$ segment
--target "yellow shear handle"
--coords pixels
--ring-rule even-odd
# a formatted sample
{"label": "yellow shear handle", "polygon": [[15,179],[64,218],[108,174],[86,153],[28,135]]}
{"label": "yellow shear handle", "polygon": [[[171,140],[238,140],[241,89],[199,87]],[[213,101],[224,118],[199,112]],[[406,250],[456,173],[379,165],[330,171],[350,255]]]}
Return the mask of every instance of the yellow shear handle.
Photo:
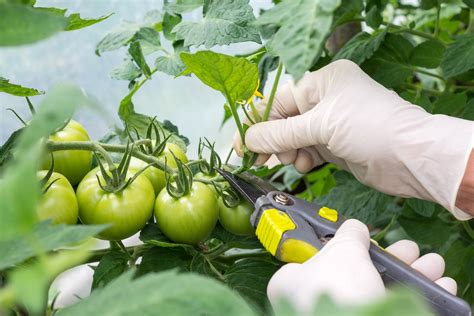
{"label": "yellow shear handle", "polygon": [[304,262],[316,254],[318,250],[313,246],[301,240],[289,238],[282,241],[283,236],[285,232],[296,229],[296,225],[289,216],[285,213],[276,209],[266,209],[263,213],[257,226],[256,235],[264,247],[274,256],[281,261],[288,262],[300,263]]}

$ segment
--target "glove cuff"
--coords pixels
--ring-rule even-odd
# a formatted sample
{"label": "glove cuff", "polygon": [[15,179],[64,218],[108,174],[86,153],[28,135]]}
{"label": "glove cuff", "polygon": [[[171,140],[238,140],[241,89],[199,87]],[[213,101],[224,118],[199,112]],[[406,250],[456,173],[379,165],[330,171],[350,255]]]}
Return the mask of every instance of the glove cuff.
{"label": "glove cuff", "polygon": [[418,144],[421,150],[419,151],[414,151],[419,157],[411,157],[404,161],[409,170],[412,170],[414,174],[418,175],[417,179],[423,187],[427,196],[421,196],[423,198],[435,201],[450,211],[458,220],[467,220],[473,217],[454,206],[455,205],[457,196],[469,159],[473,147],[474,137],[474,122],[443,115],[432,115],[413,132],[425,135]]}

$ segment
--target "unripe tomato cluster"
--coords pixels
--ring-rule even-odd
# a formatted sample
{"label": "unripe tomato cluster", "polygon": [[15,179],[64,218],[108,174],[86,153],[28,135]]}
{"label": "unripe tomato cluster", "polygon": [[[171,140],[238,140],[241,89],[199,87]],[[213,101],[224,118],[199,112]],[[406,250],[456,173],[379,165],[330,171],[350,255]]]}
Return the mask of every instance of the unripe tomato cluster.
{"label": "unripe tomato cluster", "polygon": [[[143,228],[153,215],[163,233],[174,242],[195,245],[209,237],[218,220],[230,232],[237,235],[253,235],[254,231],[249,219],[253,209],[249,203],[243,202],[233,208],[227,207],[212,186],[197,181],[193,182],[188,193],[178,198],[171,196],[166,189],[166,180],[164,171],[153,166],[149,167],[123,190],[119,192],[108,192],[102,189],[98,181],[105,182],[102,173],[98,167],[91,170],[92,156],[90,151],[67,150],[54,152],[54,172],[45,185],[48,189],[41,198],[38,209],[39,220],[51,219],[55,224],[76,224],[79,220],[84,224],[109,224],[97,237],[108,240],[122,240],[135,234]],[[89,141],[90,139],[85,129],[77,121],[70,121],[63,129],[50,136],[51,140],[58,142]],[[185,163],[188,162],[187,156],[180,147],[172,143],[167,143],[164,150],[157,158],[165,161],[169,167],[174,168],[178,165],[174,157]],[[144,161],[132,157],[127,177],[132,176],[148,165]],[[51,161],[46,158],[41,169],[49,169]],[[43,178],[48,171],[43,170],[38,172],[38,177]],[[77,185],[76,192],[72,187]]]}

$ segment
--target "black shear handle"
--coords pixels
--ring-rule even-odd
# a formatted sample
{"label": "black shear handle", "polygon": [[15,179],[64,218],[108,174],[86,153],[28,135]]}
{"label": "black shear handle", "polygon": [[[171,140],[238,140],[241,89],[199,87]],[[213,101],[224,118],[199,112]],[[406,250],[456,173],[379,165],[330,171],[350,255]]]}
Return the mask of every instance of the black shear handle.
{"label": "black shear handle", "polygon": [[369,252],[372,260],[375,266],[381,275],[385,284],[400,284],[409,285],[419,290],[430,304],[434,308],[438,315],[445,316],[472,316],[471,307],[467,302],[456,296],[451,294],[423,275],[378,246],[372,243]]}

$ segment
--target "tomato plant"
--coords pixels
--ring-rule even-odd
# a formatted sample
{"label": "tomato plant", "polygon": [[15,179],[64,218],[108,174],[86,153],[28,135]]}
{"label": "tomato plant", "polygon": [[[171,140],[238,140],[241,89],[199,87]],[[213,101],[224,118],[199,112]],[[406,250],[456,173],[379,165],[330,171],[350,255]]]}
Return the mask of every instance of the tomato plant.
{"label": "tomato plant", "polygon": [[[456,279],[461,297],[474,305],[474,230],[472,221],[460,223],[439,206],[430,202],[389,196],[362,185],[350,174],[329,163],[304,175],[289,166],[250,168],[256,157],[245,146],[246,119],[253,123],[267,120],[280,79],[285,74],[297,80],[307,71],[314,71],[337,59],[351,59],[377,81],[428,112],[474,120],[474,6],[471,0],[372,1],[304,0],[268,2],[264,10],[255,0],[177,1],[167,1],[135,22],[128,20],[116,28],[111,28],[97,44],[95,54],[104,58],[112,51],[125,57],[111,72],[109,77],[127,82],[128,89],[117,104],[117,116],[124,125],[111,129],[105,136],[88,134],[78,122],[71,119],[79,109],[104,120],[103,131],[113,113],[102,114],[105,110],[80,88],[63,83],[45,91],[20,85],[18,75],[11,81],[0,75],[0,104],[10,104],[15,97],[22,98],[30,108],[33,101],[38,105],[31,121],[15,131],[2,127],[2,133],[10,134],[0,150],[0,313],[51,315],[170,313],[178,314],[239,315],[271,314],[265,293],[268,279],[282,265],[263,250],[248,221],[252,208],[245,202],[225,204],[223,200],[229,187],[215,171],[221,167],[249,171],[273,183],[277,188],[326,205],[369,224],[373,239],[384,245],[401,238],[410,238],[419,243],[423,252],[436,251],[446,258],[446,274]],[[137,112],[146,98],[136,98],[146,87],[160,89],[154,79],[159,72],[163,81],[188,76],[221,93],[225,123],[231,119],[243,141],[244,160],[236,167],[221,159],[211,141],[200,143],[197,155],[186,151],[190,141],[166,118]],[[35,1],[14,1],[0,1],[0,49],[17,50],[17,46],[36,43],[62,32],[74,42],[72,33],[109,19],[109,15],[87,19],[59,8],[39,8]],[[70,307],[57,306],[51,281],[64,271],[85,262],[94,265],[91,295]],[[412,295],[397,293],[370,307],[375,314],[397,313],[402,305],[411,314],[424,316],[428,313]],[[111,239],[110,248],[94,249],[86,242],[94,237]],[[37,177],[53,162],[55,172],[42,187]],[[264,113],[258,114],[255,105],[264,93],[268,100]],[[140,244],[124,245],[120,240],[139,233]],[[169,107],[184,113],[177,102],[158,102],[160,107]],[[323,298],[335,314],[349,311]],[[290,306],[283,306],[284,312],[276,307],[275,314],[295,314]],[[246,52],[238,51],[235,44],[253,42]],[[198,118],[192,118],[196,135],[202,135]],[[350,309],[353,315],[365,315],[364,307]],[[74,215],[76,196],[80,221]],[[201,112],[215,111],[203,103]],[[198,97],[199,89],[184,91]],[[18,69],[28,68],[23,62],[17,62]],[[50,82],[40,81],[38,87],[48,86]]]}
{"label": "tomato plant", "polygon": [[[78,206],[76,196],[72,186],[64,176],[54,171],[44,185],[45,191],[41,197],[38,204],[38,216],[40,221],[51,219],[54,224],[76,224],[78,220]],[[38,172],[38,177],[43,178],[47,175],[47,171],[42,170]]]}

